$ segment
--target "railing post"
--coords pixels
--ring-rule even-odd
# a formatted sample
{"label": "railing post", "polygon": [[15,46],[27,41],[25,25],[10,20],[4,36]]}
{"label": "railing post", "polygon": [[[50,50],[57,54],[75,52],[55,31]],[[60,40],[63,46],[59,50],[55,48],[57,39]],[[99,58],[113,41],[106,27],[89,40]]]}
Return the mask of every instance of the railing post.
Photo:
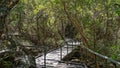
{"label": "railing post", "polygon": [[[68,54],[68,43],[67,45],[67,56]],[[67,66],[68,64],[68,59],[67,61]]]}
{"label": "railing post", "polygon": [[73,49],[73,41],[71,39],[72,47],[72,51]]}
{"label": "railing post", "polygon": [[67,45],[67,55],[68,53],[68,43]]}
{"label": "railing post", "polygon": [[94,58],[95,66],[97,68],[96,58],[96,54],[94,54]]}
{"label": "railing post", "polygon": [[42,68],[46,68],[46,50],[47,52],[46,48],[47,49],[45,45],[44,48],[44,67]]}
{"label": "railing post", "polygon": [[118,64],[113,64],[114,66],[114,68],[120,68],[120,65]]}
{"label": "railing post", "polygon": [[97,57],[95,53],[94,57],[95,63],[95,67],[98,68],[99,68],[99,65],[97,61]]}
{"label": "railing post", "polygon": [[114,64],[114,68],[117,68],[117,64]]}
{"label": "railing post", "polygon": [[83,60],[84,54],[84,50],[82,46],[81,49],[81,53],[83,53],[81,56]]}
{"label": "railing post", "polygon": [[88,60],[87,55],[87,49],[85,49],[85,59],[86,57],[85,61],[87,64],[87,58]]}
{"label": "railing post", "polygon": [[62,61],[62,45],[60,45],[60,58]]}
{"label": "railing post", "polygon": [[100,68],[98,62],[96,62],[96,67],[94,68]]}

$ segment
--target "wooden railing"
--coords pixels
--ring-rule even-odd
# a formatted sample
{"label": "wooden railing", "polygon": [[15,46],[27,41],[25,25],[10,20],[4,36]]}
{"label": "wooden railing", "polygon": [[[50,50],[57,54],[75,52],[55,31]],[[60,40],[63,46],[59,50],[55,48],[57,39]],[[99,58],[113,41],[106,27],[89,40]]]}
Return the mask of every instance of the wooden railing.
{"label": "wooden railing", "polygon": [[[92,58],[92,61],[95,63],[93,63],[95,67],[96,68],[101,68],[100,65],[101,67],[100,63],[104,63],[104,67],[102,68],[120,68],[120,62],[117,61],[110,58],[106,56],[96,52],[82,45],[78,46],[81,48],[79,49],[83,49],[85,50],[81,50],[81,51],[81,53],[85,53],[85,55],[89,57],[86,58]],[[86,51],[84,52],[82,52],[82,51]]]}

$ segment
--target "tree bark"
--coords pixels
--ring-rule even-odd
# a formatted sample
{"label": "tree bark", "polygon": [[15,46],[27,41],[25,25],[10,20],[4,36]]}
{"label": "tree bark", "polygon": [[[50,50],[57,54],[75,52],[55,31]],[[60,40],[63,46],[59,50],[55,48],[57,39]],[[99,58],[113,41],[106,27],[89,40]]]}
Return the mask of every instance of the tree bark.
{"label": "tree bark", "polygon": [[66,14],[68,19],[76,28],[79,32],[81,36],[81,41],[82,39],[83,45],[84,45],[90,48],[90,45],[88,44],[88,40],[85,36],[85,34],[83,30],[83,26],[82,28],[81,24],[77,23],[79,22],[75,20],[69,15],[68,11],[67,13],[66,5],[63,1],[64,10]]}

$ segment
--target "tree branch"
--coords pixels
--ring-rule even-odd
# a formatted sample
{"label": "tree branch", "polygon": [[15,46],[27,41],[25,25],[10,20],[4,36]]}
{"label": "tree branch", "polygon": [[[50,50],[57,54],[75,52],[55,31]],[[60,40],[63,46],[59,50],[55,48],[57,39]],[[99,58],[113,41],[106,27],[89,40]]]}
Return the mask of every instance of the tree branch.
{"label": "tree branch", "polygon": [[79,32],[81,36],[81,41],[82,39],[83,44],[89,47],[88,41],[86,37],[84,35],[86,34],[84,34],[82,26],[75,20],[71,17],[67,11],[65,2],[62,2],[64,7],[64,10],[67,16],[67,17],[72,24],[73,22],[73,24],[77,29]]}

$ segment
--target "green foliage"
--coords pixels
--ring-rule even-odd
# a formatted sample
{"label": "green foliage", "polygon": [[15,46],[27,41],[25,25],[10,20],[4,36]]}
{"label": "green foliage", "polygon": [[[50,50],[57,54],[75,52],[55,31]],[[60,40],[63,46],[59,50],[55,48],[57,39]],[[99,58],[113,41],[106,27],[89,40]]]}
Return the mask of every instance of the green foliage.
{"label": "green foliage", "polygon": [[36,6],[35,10],[33,10],[34,14],[37,14],[39,11],[44,9],[45,7],[43,5],[40,5]]}
{"label": "green foliage", "polygon": [[5,68],[11,68],[12,64],[10,61],[3,61],[3,63],[2,63],[4,67]]}

